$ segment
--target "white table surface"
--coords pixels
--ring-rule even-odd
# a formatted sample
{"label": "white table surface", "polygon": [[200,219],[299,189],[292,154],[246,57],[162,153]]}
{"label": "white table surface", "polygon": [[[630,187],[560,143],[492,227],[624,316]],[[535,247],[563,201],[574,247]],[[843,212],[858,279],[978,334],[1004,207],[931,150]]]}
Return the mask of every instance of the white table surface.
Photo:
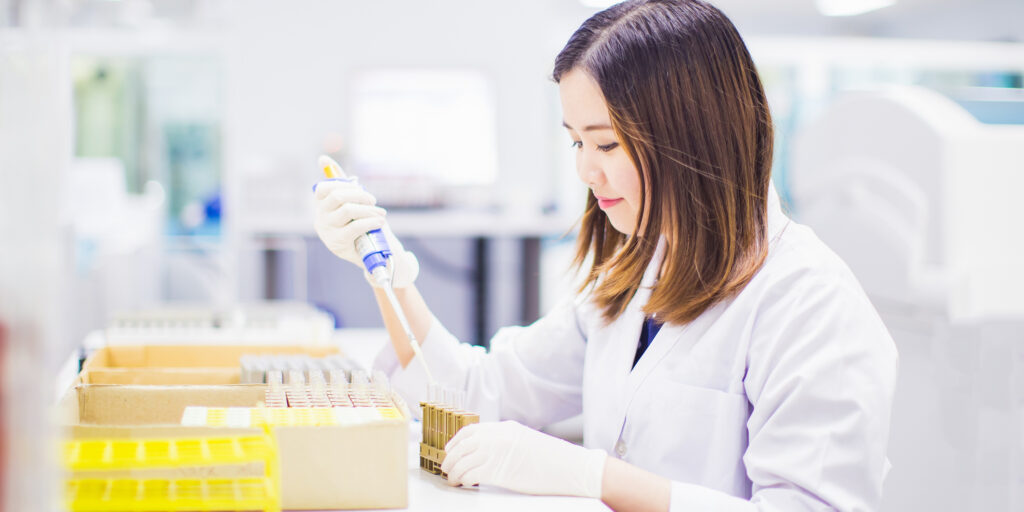
{"label": "white table surface", "polygon": [[[479,510],[488,511],[546,511],[550,510],[569,511],[597,511],[608,512],[608,508],[598,500],[582,498],[526,495],[486,486],[475,488],[452,487],[440,476],[431,474],[419,468],[419,434],[421,425],[417,420],[410,424],[409,465],[408,481],[409,485],[409,507],[404,510],[417,511]],[[347,356],[369,369],[376,354],[389,341],[385,329],[342,329],[337,331],[334,340]]]}

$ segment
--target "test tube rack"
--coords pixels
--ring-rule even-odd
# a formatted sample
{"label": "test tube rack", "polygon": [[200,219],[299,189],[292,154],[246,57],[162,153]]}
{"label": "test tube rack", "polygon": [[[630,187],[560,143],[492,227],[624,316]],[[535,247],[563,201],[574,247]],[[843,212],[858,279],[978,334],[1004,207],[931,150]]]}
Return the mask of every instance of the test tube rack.
{"label": "test tube rack", "polygon": [[466,411],[462,408],[462,394],[439,390],[432,386],[428,393],[428,400],[419,404],[422,410],[422,440],[420,444],[420,467],[424,470],[447,479],[447,474],[440,469],[445,457],[444,448],[460,429],[469,424],[479,423],[480,419],[478,414]]}
{"label": "test tube rack", "polygon": [[291,370],[298,370],[303,372],[308,376],[314,371],[318,371],[325,375],[333,371],[349,374],[362,370],[352,359],[339,354],[333,354],[317,358],[307,354],[256,354],[244,354],[239,357],[240,383],[269,383],[268,374],[276,371],[288,375]]}
{"label": "test tube rack", "polygon": [[289,407],[276,408],[258,407],[219,407],[187,406],[180,423],[185,426],[252,428],[340,426],[373,423],[384,421],[405,421],[405,416],[398,407],[366,408],[311,408]]}
{"label": "test tube rack", "polygon": [[186,407],[181,425],[247,428],[267,428],[287,426],[330,426],[349,425],[387,421],[403,421],[409,416],[404,400],[391,392],[386,375],[378,371],[369,377],[362,371],[346,372],[337,368],[328,372],[329,380],[325,379],[322,370],[292,370],[285,374],[280,371],[267,372],[268,380],[264,405],[259,407],[231,407],[225,408],[194,406]]}
{"label": "test tube rack", "polygon": [[264,435],[198,438],[144,439],[94,439],[65,441],[63,459],[65,469],[77,472],[117,471],[243,464],[262,461],[265,475],[258,477],[169,479],[162,478],[71,478],[66,481],[64,508],[73,512],[261,510],[267,512],[280,512],[280,485],[276,445],[269,433]]}
{"label": "test tube rack", "polygon": [[378,408],[394,408],[398,406],[393,399],[387,378],[381,371],[374,372],[372,379],[361,371],[354,371],[349,374],[339,369],[333,369],[328,373],[329,381],[320,370],[311,370],[307,372],[292,370],[287,373],[287,383],[283,372],[271,371],[267,373],[267,388],[265,394],[265,405],[269,408],[328,408],[345,407]]}

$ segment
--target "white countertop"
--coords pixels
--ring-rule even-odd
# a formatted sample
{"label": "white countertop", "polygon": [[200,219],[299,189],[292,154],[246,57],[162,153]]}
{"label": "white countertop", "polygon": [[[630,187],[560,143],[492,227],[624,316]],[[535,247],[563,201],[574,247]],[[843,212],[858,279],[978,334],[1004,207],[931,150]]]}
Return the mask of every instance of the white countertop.
{"label": "white countertop", "polygon": [[452,487],[438,475],[431,474],[419,468],[418,447],[415,443],[410,443],[409,495],[409,511],[472,510],[490,511],[519,510],[599,511],[608,512],[608,508],[598,500],[583,498],[527,495],[487,486],[475,488]]}

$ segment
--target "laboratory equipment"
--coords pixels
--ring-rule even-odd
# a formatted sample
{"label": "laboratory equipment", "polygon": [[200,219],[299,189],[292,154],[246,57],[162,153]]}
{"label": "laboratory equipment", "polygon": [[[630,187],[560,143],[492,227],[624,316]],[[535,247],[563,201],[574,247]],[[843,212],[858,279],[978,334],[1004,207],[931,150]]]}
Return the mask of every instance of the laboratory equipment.
{"label": "laboratory equipment", "polygon": [[301,371],[291,369],[288,382],[281,382],[282,372],[277,370],[268,372],[264,403],[267,408],[305,408],[366,407],[382,409],[396,409],[402,407],[391,391],[386,375],[378,371],[374,373],[371,381],[361,369],[351,372],[351,382],[343,371],[331,368],[329,385],[322,370],[310,370],[305,380]]}
{"label": "laboratory equipment", "polygon": [[213,306],[202,304],[166,304],[155,307],[120,311],[113,314],[104,330],[91,333],[85,340],[86,349],[97,349],[105,346],[150,344],[159,345],[220,345],[243,344],[249,345],[282,344],[320,345],[328,343],[334,330],[334,320],[331,315],[307,303],[296,301],[267,301],[226,306]]}
{"label": "laboratory equipment", "polygon": [[422,411],[422,440],[420,444],[420,466],[423,470],[440,475],[447,480],[447,474],[440,469],[445,457],[445,447],[460,429],[470,424],[479,423],[480,419],[479,415],[465,410],[464,405],[465,397],[464,392],[442,388],[436,384],[429,384],[428,389],[428,400],[420,403]]}
{"label": "laboratory equipment", "polygon": [[[112,511],[256,510],[275,512],[280,511],[280,484],[276,443],[269,434],[223,437],[126,439],[77,439],[64,442],[64,466],[75,474],[66,481],[65,508],[73,512]],[[263,464],[263,475],[228,478],[182,478],[140,477],[145,470],[239,465],[253,462]],[[131,477],[111,476],[129,472]]]}
{"label": "laboratory equipment", "polygon": [[[281,506],[286,509],[317,510],[400,508],[408,507],[408,410],[400,398],[392,392],[386,404],[372,395],[373,389],[367,384],[364,391],[349,385],[345,370],[303,369],[298,371],[274,370],[267,372],[267,385],[77,385],[62,398],[59,411],[62,423],[73,427],[75,437],[127,439],[166,435],[177,437],[206,436],[216,427],[274,431],[281,468]],[[215,347],[220,354],[205,354],[207,347],[143,347],[134,354],[145,359],[148,354],[174,364],[190,353],[193,359],[221,364],[232,358],[237,381],[239,354],[260,354],[258,347]],[[281,391],[276,406],[262,405],[270,387]],[[329,372],[333,380],[327,392],[327,401],[338,402],[323,408],[323,388]],[[307,352],[313,356],[330,354],[329,349]],[[186,476],[175,473],[167,476],[177,479],[196,473],[190,470]],[[288,401],[307,403],[311,407],[296,407]],[[252,510],[257,507],[235,507],[230,510]],[[207,406],[194,410],[190,405]],[[197,367],[197,375],[207,371]],[[202,510],[196,506],[187,510]]]}
{"label": "laboratory equipment", "polygon": [[339,371],[346,374],[360,369],[358,363],[351,358],[340,354],[331,354],[320,357],[316,357],[306,354],[271,354],[252,353],[242,355],[239,360],[240,368],[240,382],[244,384],[257,383],[257,384],[268,383],[271,372],[277,371],[279,375],[283,377],[290,376],[290,371],[298,371],[305,378],[311,378],[314,372],[326,372]]}
{"label": "laboratory equipment", "polygon": [[1018,263],[1024,248],[1024,230],[1020,228],[1019,192],[1024,186],[1024,125],[985,125],[944,95],[919,87],[894,87],[881,90],[848,93],[798,134],[789,178],[796,221],[809,225],[848,264],[872,299],[900,307],[930,310],[956,321],[978,321],[995,318],[1024,317],[1024,268]]}
{"label": "laboratory equipment", "polygon": [[406,420],[404,414],[404,402],[396,401],[392,407],[374,406],[315,407],[225,407],[187,406],[182,414],[181,425],[185,427],[210,427],[255,428],[265,429],[280,427],[320,427],[374,425],[380,426],[382,422],[393,424],[404,424]]}
{"label": "laboratory equipment", "polygon": [[1024,269],[1019,262],[1024,245],[1019,196],[1024,184],[1024,126],[982,124],[949,98],[916,86],[846,93],[826,108],[818,119],[804,127],[795,144],[789,178],[796,221],[809,225],[850,267],[878,310],[899,349],[900,367],[894,400],[888,455],[894,468],[887,477],[881,510],[1020,510],[1024,504],[1024,449],[1020,441],[1024,405],[1024,349],[1020,334],[1024,321]]}
{"label": "laboratory equipment", "polygon": [[351,383],[347,380],[344,372],[337,369],[330,370],[330,385],[322,371],[317,369],[308,371],[308,378],[300,370],[289,370],[288,383],[282,381],[282,372],[278,370],[268,371],[264,405],[259,407],[215,407],[187,406],[180,422],[186,426],[224,426],[242,428],[284,426],[321,426],[348,425],[381,421],[402,421],[408,415],[404,401],[396,394],[392,393],[386,375],[376,371],[371,381],[361,369],[351,372]]}
{"label": "laboratory equipment", "polygon": [[[391,251],[387,243],[386,237],[382,229],[376,229],[358,237],[355,243],[357,252],[361,257],[365,268],[378,287],[384,291],[416,357],[421,363],[430,383],[435,382],[419,346],[419,343],[414,335],[402,308],[395,294],[392,286],[391,275],[387,266],[387,261],[391,256]],[[341,168],[335,161],[326,155],[322,155],[319,159],[319,164],[327,178],[332,179],[348,180]]]}

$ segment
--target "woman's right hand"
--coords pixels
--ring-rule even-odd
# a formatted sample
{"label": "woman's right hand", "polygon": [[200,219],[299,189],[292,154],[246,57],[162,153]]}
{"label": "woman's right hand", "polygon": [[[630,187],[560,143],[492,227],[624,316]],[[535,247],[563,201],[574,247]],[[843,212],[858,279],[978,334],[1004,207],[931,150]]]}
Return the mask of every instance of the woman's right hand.
{"label": "woman's right hand", "polygon": [[418,261],[413,253],[405,250],[401,243],[390,230],[385,221],[386,210],[375,206],[376,199],[362,188],[354,178],[333,178],[319,181],[314,189],[316,201],[315,210],[315,228],[319,237],[328,249],[337,256],[356,265],[363,270],[368,282],[375,287],[380,285],[366,273],[361,256],[355,249],[356,237],[376,229],[382,229],[391,253],[388,263],[393,288],[400,289],[410,287],[417,277],[419,269]]}
{"label": "woman's right hand", "polygon": [[376,206],[376,198],[364,190],[355,179],[342,179],[334,178],[323,180],[317,183],[314,189],[315,199],[315,229],[320,239],[333,254],[362,268],[362,260],[355,247],[355,241],[357,237],[370,231],[384,227],[386,210]]}

